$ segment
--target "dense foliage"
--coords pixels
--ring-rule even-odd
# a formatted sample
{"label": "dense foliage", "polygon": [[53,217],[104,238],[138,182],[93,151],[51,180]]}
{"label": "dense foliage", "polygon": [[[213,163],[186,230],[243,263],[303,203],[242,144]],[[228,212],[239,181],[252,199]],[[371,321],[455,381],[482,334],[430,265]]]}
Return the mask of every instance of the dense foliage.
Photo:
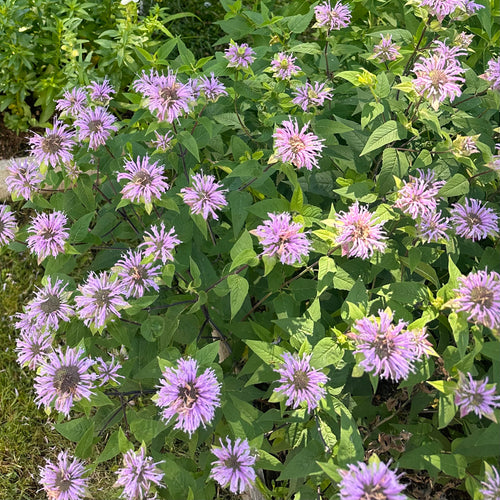
{"label": "dense foliage", "polygon": [[21,228],[7,205],[0,208],[0,242],[15,251],[34,253],[45,275],[43,285],[16,318],[19,362],[35,372],[35,401],[54,418],[55,428],[76,446],[73,455],[62,449],[41,470],[41,486],[70,500],[85,498],[94,472],[119,455],[124,457],[110,498],[122,498],[211,499],[226,491],[276,498],[485,498],[498,498],[500,344],[499,151],[500,63],[497,51],[500,29],[490,5],[456,1],[321,3],[294,1],[280,7],[262,0],[252,7],[223,0],[226,17],[217,24],[228,34],[217,42],[226,48],[198,61],[179,37],[152,46],[146,34],[149,19],[134,18],[136,3],[126,4],[134,30],[144,31],[143,67],[131,68],[130,86],[101,79],[75,88],[55,84],[47,102],[56,95],[54,125],[31,139],[32,157],[12,164],[9,189],[35,215]]}

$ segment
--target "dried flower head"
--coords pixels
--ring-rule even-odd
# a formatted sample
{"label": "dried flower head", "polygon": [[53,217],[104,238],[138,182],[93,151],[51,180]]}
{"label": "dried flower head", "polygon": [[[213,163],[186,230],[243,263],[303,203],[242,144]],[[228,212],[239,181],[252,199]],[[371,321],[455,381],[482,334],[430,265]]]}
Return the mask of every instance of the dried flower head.
{"label": "dried flower head", "polygon": [[320,371],[311,367],[310,364],[311,355],[302,355],[300,358],[297,354],[283,353],[284,362],[279,368],[275,369],[281,376],[278,382],[281,384],[275,391],[281,393],[288,397],[286,404],[290,405],[294,408],[298,408],[302,403],[306,403],[310,412],[317,407],[320,400],[326,395],[326,390],[321,386],[328,381],[328,377]]}
{"label": "dried flower head", "polygon": [[68,452],[64,451],[59,453],[57,459],[54,463],[47,459],[45,467],[40,467],[40,482],[50,500],[82,500],[87,496],[86,491],[89,479],[83,475],[86,473],[83,462],[71,456]]}
{"label": "dried flower head", "polygon": [[152,457],[146,455],[146,451],[143,446],[136,452],[130,450],[125,453],[123,457],[123,467],[116,472],[118,478],[114,486],[124,488],[120,497],[130,500],[146,500],[153,484],[160,486],[164,473],[157,467],[161,462],[154,462]]}
{"label": "dried flower head", "polygon": [[368,465],[362,462],[355,464],[350,464],[347,471],[340,471],[342,479],[339,485],[340,491],[340,500],[406,500],[407,496],[401,493],[406,487],[398,482],[403,474],[396,474],[396,472],[389,469],[388,464],[381,462],[373,462]]}
{"label": "dried flower head", "polygon": [[69,232],[65,225],[67,222],[67,217],[63,212],[55,211],[49,214],[41,213],[32,218],[32,222],[28,229],[27,245],[31,252],[37,255],[39,262],[51,255],[55,257],[64,251],[64,245],[69,236]]}
{"label": "dried flower head", "polygon": [[309,123],[305,124],[300,131],[297,121],[291,118],[282,122],[282,127],[277,127],[273,136],[275,139],[274,149],[275,147],[275,157],[283,162],[288,162],[295,166],[299,169],[303,167],[311,171],[313,167],[319,168],[318,161],[321,156],[321,150],[325,147],[322,143],[325,139],[320,139],[312,133],[306,133]]}
{"label": "dried flower head", "polygon": [[481,270],[474,273],[470,273],[465,277],[459,277],[458,280],[460,284],[459,288],[454,290],[456,297],[452,303],[457,311],[466,311],[469,315],[467,320],[479,323],[492,329],[500,328],[500,275],[495,272],[487,272],[487,270]]}
{"label": "dried flower head", "polygon": [[181,193],[183,197],[184,202],[191,208],[191,212],[195,214],[201,214],[206,221],[210,215],[217,221],[218,217],[215,211],[220,209],[227,204],[224,194],[228,190],[222,189],[222,184],[216,181],[215,177],[211,175],[206,175],[202,173],[197,173],[192,178],[192,185],[181,189]]}
{"label": "dried flower head", "polygon": [[46,358],[41,362],[39,373],[35,379],[35,388],[37,395],[35,402],[48,408],[53,401],[56,409],[68,417],[73,403],[82,399],[90,399],[96,374],[88,373],[89,368],[95,363],[91,358],[83,357],[84,351],[80,349],[75,349],[67,348],[63,355],[61,349],[48,353]]}
{"label": "dried flower head", "polygon": [[226,438],[226,445],[220,440],[221,448],[212,447],[212,453],[216,456],[218,460],[212,462],[212,470],[210,476],[223,487],[229,486],[231,493],[242,493],[256,480],[256,474],[254,469],[254,465],[257,457],[252,454],[247,440],[236,439],[234,443],[228,438]]}
{"label": "dried flower head", "polygon": [[160,384],[156,404],[162,409],[161,416],[167,423],[177,415],[175,428],[183,430],[191,436],[201,425],[205,426],[213,420],[216,407],[220,406],[220,384],[217,380],[213,369],[207,368],[201,375],[197,374],[199,366],[195,359],[179,359],[177,368],[165,368]]}
{"label": "dried flower head", "polygon": [[361,207],[357,201],[350,206],[348,212],[340,212],[335,224],[339,233],[336,239],[337,244],[341,245],[343,256],[354,257],[358,257],[366,259],[372,256],[375,251],[385,252],[386,246],[386,241],[387,237],[382,227],[384,223],[378,223],[366,207]]}
{"label": "dried flower head", "polygon": [[455,395],[455,403],[460,410],[460,417],[462,418],[472,411],[480,418],[484,416],[495,422],[494,408],[500,408],[500,395],[495,395],[496,383],[488,390],[488,377],[481,381],[474,381],[470,373],[465,376],[460,372],[459,380]]}
{"label": "dried flower head", "polygon": [[491,236],[497,235],[499,230],[498,223],[498,216],[493,210],[485,206],[478,200],[466,198],[463,204],[455,203],[450,211],[451,215],[451,220],[458,235],[473,241],[481,240]]}
{"label": "dried flower head", "polygon": [[296,262],[300,262],[302,258],[308,256],[311,244],[305,233],[300,232],[303,227],[300,223],[292,222],[292,218],[289,213],[285,212],[280,214],[274,214],[268,213],[269,218],[256,228],[249,232],[259,238],[260,244],[264,247],[263,255],[271,257],[275,255],[279,257],[280,261],[284,264],[292,265]]}

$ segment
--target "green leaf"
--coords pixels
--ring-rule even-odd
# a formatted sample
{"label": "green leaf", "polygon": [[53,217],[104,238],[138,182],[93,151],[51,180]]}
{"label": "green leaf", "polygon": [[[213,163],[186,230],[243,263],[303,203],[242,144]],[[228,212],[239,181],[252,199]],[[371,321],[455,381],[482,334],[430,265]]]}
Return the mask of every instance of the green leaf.
{"label": "green leaf", "polygon": [[91,425],[87,430],[78,442],[74,452],[76,456],[82,459],[87,459],[92,455],[92,451],[94,436],[94,421]]}
{"label": "green leaf", "polygon": [[301,213],[303,206],[303,193],[299,183],[297,183],[294,190],[290,204],[290,210],[293,211]]}
{"label": "green leaf", "polygon": [[357,425],[349,411],[343,405],[340,406],[341,418],[341,427],[340,440],[337,458],[340,466],[344,466],[357,461],[363,460],[364,452],[363,444],[358,429]]}
{"label": "green leaf", "polygon": [[498,456],[498,451],[500,448],[500,424],[495,424],[491,423],[487,428],[476,429],[467,437],[455,440],[452,445],[452,449],[453,453],[458,453],[467,457],[478,457],[485,458]]}
{"label": "green leaf", "polygon": [[452,421],[455,416],[456,412],[456,406],[454,402],[455,394],[453,393],[447,394],[439,393],[438,414],[438,428],[440,429],[444,428]]}
{"label": "green leaf", "polygon": [[322,456],[323,451],[320,444],[315,441],[310,441],[306,447],[298,448],[298,453],[289,453],[286,461],[284,470],[277,479],[282,480],[295,479],[299,477],[306,477],[321,470],[320,466],[316,462],[318,458]]}
{"label": "green leaf", "polygon": [[368,153],[397,140],[406,138],[407,134],[406,129],[400,124],[392,120],[390,120],[378,127],[369,137],[360,155],[362,156]]}
{"label": "green leaf", "polygon": [[378,116],[384,112],[384,107],[382,103],[376,102],[369,102],[363,106],[361,118],[361,124],[362,130]]}
{"label": "green leaf", "polygon": [[263,450],[259,450],[258,457],[256,464],[256,468],[260,468],[268,470],[283,471],[284,466],[277,458]]}
{"label": "green leaf", "polygon": [[74,442],[78,442],[86,432],[93,424],[89,419],[85,417],[80,418],[71,420],[69,422],[65,422],[57,424],[54,424],[54,428],[64,437],[69,440]]}
{"label": "green leaf", "polygon": [[196,159],[199,163],[200,159],[198,145],[194,137],[187,131],[183,130],[177,136],[178,140]]}
{"label": "green leaf", "polygon": [[248,295],[249,285],[246,279],[239,275],[230,275],[227,279],[228,284],[230,291],[230,298],[231,320],[238,313]]}
{"label": "green leaf", "polygon": [[143,337],[149,342],[153,342],[163,333],[164,329],[164,321],[163,317],[159,316],[150,316],[141,325],[140,332]]}
{"label": "green leaf", "polygon": [[209,365],[214,362],[218,354],[220,345],[220,341],[215,341],[208,344],[197,351],[194,357],[198,362],[199,360],[200,365]]}
{"label": "green leaf", "polygon": [[371,192],[371,186],[369,182],[365,181],[366,182],[357,183],[342,187],[338,189],[334,189],[333,191],[341,196],[354,201],[359,201],[365,203],[372,203],[378,199],[377,194]]}
{"label": "green leaf", "polygon": [[438,197],[452,197],[464,195],[469,192],[469,183],[466,177],[460,174],[456,174],[448,180],[444,186],[440,189],[438,193]]}
{"label": "green leaf", "polygon": [[232,260],[236,259],[242,252],[249,249],[253,251],[253,243],[252,238],[249,232],[246,229],[241,235],[233,246],[230,251],[230,255]]}
{"label": "green leaf", "polygon": [[147,445],[151,443],[153,439],[165,429],[165,425],[161,421],[150,418],[134,418],[129,422],[130,427],[130,431],[134,434],[135,439],[140,442],[144,441]]}
{"label": "green leaf", "polygon": [[311,364],[314,368],[321,369],[327,366],[333,365],[337,365],[342,359],[344,352],[343,350],[333,338],[329,337],[325,337],[318,342],[314,347],[311,358]]}
{"label": "green leaf", "polygon": [[262,341],[254,340],[244,340],[244,341],[248,346],[252,352],[253,352],[266,363],[269,365],[279,365],[283,363],[283,357],[284,349],[277,345]]}
{"label": "green leaf", "polygon": [[94,193],[92,188],[93,184],[91,178],[87,175],[81,175],[73,189],[74,192],[84,207],[88,210],[94,211],[96,207],[96,202]]}
{"label": "green leaf", "polygon": [[458,349],[459,353],[462,358],[465,356],[469,342],[469,325],[465,314],[458,314],[455,312],[451,312],[448,316],[448,320],[452,329],[454,339]]}
{"label": "green leaf", "polygon": [[[321,54],[321,49],[317,43],[312,43],[306,42],[304,43],[300,43],[292,47],[293,53],[300,53],[313,55],[317,54]],[[304,16],[295,16],[298,17],[304,18]],[[311,9],[311,13],[313,12]]]}
{"label": "green leaf", "polygon": [[75,222],[73,224],[70,231],[70,237],[69,241],[72,243],[79,242],[83,241],[84,239],[89,233],[88,229],[91,222],[96,213],[92,212],[85,215],[79,219]]}
{"label": "green leaf", "polygon": [[119,432],[115,430],[111,435],[108,440],[104,449],[101,454],[97,457],[96,462],[98,464],[109,460],[117,456],[120,452],[118,441],[118,436]]}

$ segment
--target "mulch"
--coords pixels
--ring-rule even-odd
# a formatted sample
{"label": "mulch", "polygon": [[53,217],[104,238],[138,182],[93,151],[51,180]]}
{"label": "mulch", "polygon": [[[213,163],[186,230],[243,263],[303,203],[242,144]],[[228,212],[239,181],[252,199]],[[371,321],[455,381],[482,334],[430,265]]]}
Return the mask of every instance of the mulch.
{"label": "mulch", "polygon": [[26,156],[28,149],[28,140],[33,134],[30,132],[20,132],[18,133],[9,129],[4,124],[0,114],[0,159],[9,159],[13,157]]}

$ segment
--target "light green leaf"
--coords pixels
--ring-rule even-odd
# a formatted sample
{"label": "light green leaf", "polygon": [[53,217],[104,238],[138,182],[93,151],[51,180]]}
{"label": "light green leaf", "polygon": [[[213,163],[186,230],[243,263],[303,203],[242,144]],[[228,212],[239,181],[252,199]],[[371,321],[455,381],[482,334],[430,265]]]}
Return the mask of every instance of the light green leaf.
{"label": "light green leaf", "polygon": [[249,285],[246,279],[239,275],[230,275],[227,279],[228,284],[230,291],[230,298],[231,320],[238,313],[248,295]]}
{"label": "light green leaf", "polygon": [[371,134],[360,155],[362,156],[368,153],[397,140],[406,138],[407,134],[406,129],[400,124],[392,120],[390,120],[380,126]]}

